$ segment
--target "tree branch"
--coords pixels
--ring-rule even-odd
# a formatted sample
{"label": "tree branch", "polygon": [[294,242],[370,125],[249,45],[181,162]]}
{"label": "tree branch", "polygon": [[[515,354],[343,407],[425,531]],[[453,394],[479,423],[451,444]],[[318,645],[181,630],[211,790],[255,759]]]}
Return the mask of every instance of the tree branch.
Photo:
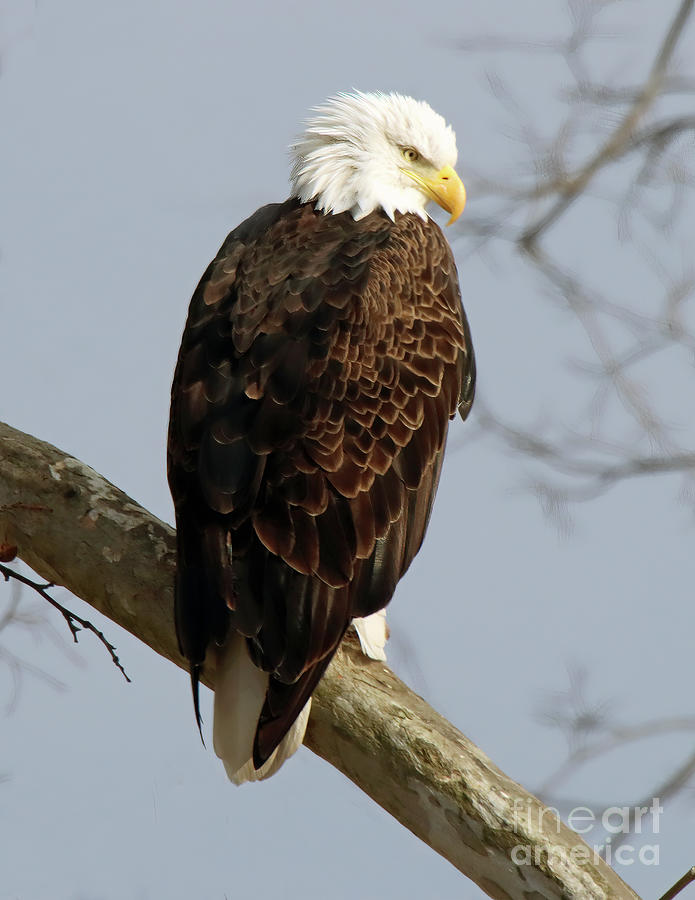
{"label": "tree branch", "polygon": [[33,589],[62,615],[71,633],[74,643],[78,643],[79,632],[83,630],[88,631],[95,635],[109,653],[113,663],[121,672],[127,682],[131,682],[118,657],[115,646],[108,641],[103,633],[90,622],[72,612],[53,598],[47,591],[56,585],[50,582],[42,585],[37,583],[18,572],[0,563],[0,574],[7,583],[13,578],[18,583]]}
{"label": "tree branch", "polygon": [[[483,753],[382,664],[363,659],[351,641],[346,641],[316,691],[306,743],[313,751],[335,766],[399,821],[493,897],[517,900],[532,898],[636,898],[636,894],[584,842],[532,796],[493,765]],[[83,463],[49,445],[0,423],[0,546],[17,547],[18,555],[47,581],[63,585],[175,664],[187,667],[177,648],[173,620],[172,586],[175,563],[174,532]],[[206,670],[204,682],[213,687],[214,672]]]}
{"label": "tree branch", "polygon": [[[657,365],[673,379],[686,377],[695,345],[690,319],[693,282],[685,236],[674,229],[695,183],[689,150],[695,130],[695,117],[684,103],[666,103],[667,95],[692,91],[695,84],[691,74],[678,75],[678,50],[690,62],[682,44],[692,29],[695,0],[676,0],[642,85],[613,86],[617,74],[612,67],[601,84],[593,45],[604,35],[598,20],[610,4],[575,0],[568,5],[571,26],[569,35],[539,42],[494,41],[492,49],[542,50],[557,54],[570,71],[572,87],[550,92],[570,106],[548,129],[548,103],[543,104],[544,120],[539,122],[496,73],[489,77],[491,89],[510,120],[505,129],[529,149],[527,157],[507,167],[514,174],[508,179],[479,173],[469,189],[480,201],[479,212],[456,226],[467,242],[465,257],[486,252],[485,260],[495,271],[512,247],[541,279],[540,287],[560,309],[572,312],[596,360],[572,361],[575,374],[591,387],[587,405],[574,414],[577,424],[555,439],[547,412],[536,423],[519,428],[490,413],[481,415],[481,397],[476,398],[477,423],[540,465],[527,485],[562,532],[571,528],[568,504],[594,499],[625,480],[663,472],[681,474],[680,498],[691,504],[695,486],[695,454],[685,438],[686,424],[659,412]],[[579,197],[596,200],[582,229],[581,214],[573,219],[582,239],[571,238],[563,254],[557,241],[545,240]],[[601,254],[608,227],[616,229],[615,251],[610,258]],[[627,270],[642,285],[638,291],[620,280]],[[650,296],[654,277],[665,286],[663,298]],[[628,266],[621,245],[633,244]],[[626,301],[611,297],[614,291],[626,292]],[[491,49],[474,39],[470,48]],[[550,469],[563,476],[560,481],[542,470]],[[616,214],[614,224],[601,210]],[[564,420],[570,404],[555,418]],[[605,267],[601,275],[597,267],[599,257]],[[616,163],[613,177],[606,171]]]}
{"label": "tree branch", "polygon": [[526,229],[519,239],[520,247],[532,254],[541,235],[560,218],[578,196],[582,194],[599,170],[631,149],[634,132],[659,95],[676,47],[691,13],[695,0],[683,0],[666,34],[651,68],[648,78],[632,104],[626,116],[599,150],[575,173],[562,179],[562,185],[558,189],[559,197],[550,209]]}
{"label": "tree branch", "polygon": [[695,881],[695,865],[675,884],[659,899],[662,900],[672,900],[686,887]]}

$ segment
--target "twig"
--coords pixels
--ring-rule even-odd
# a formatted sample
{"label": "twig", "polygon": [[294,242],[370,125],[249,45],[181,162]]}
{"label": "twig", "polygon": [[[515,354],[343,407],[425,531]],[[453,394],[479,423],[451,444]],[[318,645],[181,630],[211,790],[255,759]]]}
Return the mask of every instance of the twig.
{"label": "twig", "polygon": [[55,586],[52,582],[41,584],[35,582],[18,572],[0,563],[0,573],[7,583],[13,579],[33,589],[44,599],[60,612],[64,618],[71,632],[74,642],[78,644],[78,634],[81,629],[92,632],[107,649],[115,666],[120,670],[127,682],[131,682],[118,657],[115,646],[108,641],[103,633],[89,621],[72,612],[49,595],[48,590]]}
{"label": "twig", "polygon": [[519,239],[519,245],[526,253],[532,253],[541,234],[554,224],[569,207],[585,190],[598,171],[608,163],[622,156],[630,146],[634,131],[659,94],[669,65],[679,38],[692,11],[695,0],[683,0],[658,52],[647,80],[627,115],[600,149],[572,177],[567,177],[558,189],[559,197],[550,209],[524,231]]}
{"label": "twig", "polygon": [[611,848],[613,853],[628,840],[638,819],[640,809],[647,808],[657,799],[660,805],[680,793],[689,783],[695,773],[695,751],[688,756],[677,770],[668,776],[654,789],[645,793],[636,802],[628,804],[617,802],[610,805],[620,807],[627,806],[629,811],[626,826],[620,833],[612,835]]}
{"label": "twig", "polygon": [[582,745],[573,750],[568,757],[554,772],[549,775],[537,791],[538,795],[545,798],[556,790],[559,783],[569,777],[582,765],[623,745],[652,737],[659,734],[667,734],[675,732],[695,730],[695,716],[648,721],[639,725],[608,728],[606,736],[591,743]]}
{"label": "twig", "polygon": [[695,116],[683,116],[662,122],[656,123],[633,135],[624,149],[629,152],[639,149],[645,145],[662,145],[675,136],[679,136],[689,131],[695,131]]}
{"label": "twig", "polygon": [[695,881],[695,865],[687,872],[668,890],[658,900],[671,900],[675,897],[687,886]]}
{"label": "twig", "polygon": [[[604,447],[604,452],[613,454],[620,453],[624,456],[619,462],[615,463],[587,456],[582,458],[574,448],[543,438],[538,430],[534,431],[513,427],[497,419],[490,411],[484,409],[477,418],[481,427],[489,432],[493,432],[511,448],[527,456],[540,460],[560,474],[571,477],[582,478],[586,481],[584,488],[577,491],[574,499],[580,500],[593,498],[619,483],[628,479],[644,476],[667,474],[682,474],[687,475],[695,473],[695,451],[676,451],[660,454],[654,453],[640,456],[630,454],[628,447],[616,446]],[[598,442],[593,440],[588,446],[595,450]],[[579,436],[572,434],[571,439],[576,443]]]}
{"label": "twig", "polygon": [[536,265],[538,270],[561,295],[570,309],[574,312],[605,372],[610,378],[617,395],[626,411],[641,427],[649,437],[651,442],[666,450],[665,443],[662,424],[654,411],[650,408],[635,382],[627,378],[617,365],[606,335],[598,324],[596,306],[592,298],[579,279],[572,273],[553,261],[549,255],[534,243],[528,250]]}

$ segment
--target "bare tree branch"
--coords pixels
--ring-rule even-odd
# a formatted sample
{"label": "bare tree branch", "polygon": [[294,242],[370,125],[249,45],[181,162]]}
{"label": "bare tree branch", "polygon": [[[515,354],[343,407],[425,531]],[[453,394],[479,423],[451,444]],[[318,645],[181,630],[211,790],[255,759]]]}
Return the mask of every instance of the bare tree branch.
{"label": "bare tree branch", "polygon": [[660,900],[672,900],[686,887],[695,881],[695,865],[665,893],[661,896]]}
{"label": "bare tree branch", "polygon": [[695,0],[683,0],[671,24],[653,63],[649,76],[622,121],[599,150],[577,171],[558,182],[543,186],[546,193],[557,192],[560,196],[547,212],[525,229],[519,240],[521,247],[528,252],[532,252],[539,238],[550,226],[554,224],[580,194],[584,193],[598,171],[632,149],[632,141],[635,130],[661,92],[662,85],[679,39],[692,12]]}
{"label": "bare tree branch", "polygon": [[[11,683],[8,699],[5,704],[5,713],[9,715],[15,710],[24,676],[28,675],[42,681],[56,690],[64,690],[65,684],[45,670],[9,649],[8,643],[5,639],[0,645],[0,661],[9,672]],[[13,628],[31,629],[34,634],[47,635],[54,638],[55,642],[63,649],[58,635],[46,621],[44,617],[34,610],[22,606],[21,583],[13,578],[9,594],[9,599],[0,616],[0,632],[8,632]],[[0,559],[16,558],[16,548],[0,548]]]}
{"label": "bare tree branch", "polygon": [[[668,95],[687,94],[695,87],[694,77],[677,73],[676,51],[692,18],[694,0],[679,1],[642,85],[622,88],[599,83],[590,44],[606,36],[598,18],[612,4],[590,0],[569,0],[570,26],[567,36],[539,41],[472,41],[470,50],[548,50],[565,61],[573,82],[558,93],[569,107],[548,134],[547,118],[538,124],[497,73],[487,76],[494,95],[516,124],[519,139],[527,148],[526,158],[511,169],[517,174],[505,181],[498,176],[477,175],[470,192],[482,209],[459,225],[469,253],[493,254],[493,241],[501,250],[520,249],[520,258],[540,280],[541,291],[574,316],[589,350],[589,359],[573,363],[571,369],[592,386],[585,412],[577,414],[581,424],[561,430],[546,412],[543,423],[515,424],[485,408],[485,397],[478,396],[476,419],[480,426],[537,465],[526,484],[562,531],[572,528],[568,503],[594,499],[621,482],[649,475],[678,473],[683,485],[678,498],[690,501],[695,494],[695,455],[688,421],[664,407],[653,367],[660,362],[671,377],[682,372],[689,378],[695,353],[691,300],[695,299],[687,236],[675,232],[676,221],[695,182],[692,159],[695,119],[689,110],[674,112],[658,102]],[[664,283],[663,295],[652,300],[631,288],[629,298],[610,297],[609,291],[623,291],[620,266],[605,272],[597,284],[593,261],[593,223],[585,250],[575,240],[571,264],[564,260],[556,242],[541,240],[577,199],[598,196],[615,210],[617,242],[633,242],[636,255],[629,264]],[[613,181],[603,178],[597,191],[598,175],[621,160]],[[576,159],[589,141],[597,146],[583,162]],[[670,396],[687,395],[688,386],[672,385]],[[652,229],[652,236],[638,243],[642,226]],[[682,273],[670,272],[680,251]],[[603,234],[605,219],[595,223],[596,232]]]}
{"label": "bare tree branch", "polygon": [[[583,841],[531,795],[496,768],[486,756],[382,664],[365,660],[348,641],[338,654],[316,692],[306,741],[310,748],[339,769],[409,829],[492,896],[524,900],[535,898],[636,898],[635,894]],[[45,579],[65,586],[167,658],[184,668],[174,635],[172,590],[175,556],[173,531],[81,462],[36,439],[0,423],[0,542],[18,547],[18,555]],[[214,671],[205,671],[205,684],[214,685]],[[514,864],[515,848],[529,864]]]}
{"label": "bare tree branch", "polygon": [[543,711],[542,718],[548,723],[562,729],[568,738],[569,753],[565,761],[544,780],[537,793],[544,801],[561,810],[570,810],[580,805],[591,810],[597,820],[602,816],[598,809],[619,808],[625,811],[621,833],[610,833],[610,852],[613,853],[633,835],[640,832],[641,816],[656,803],[661,811],[668,801],[680,793],[691,783],[695,770],[695,753],[691,748],[682,763],[672,772],[664,777],[652,791],[644,791],[640,800],[627,803],[613,796],[608,802],[590,803],[585,797],[579,802],[557,794],[560,784],[575,774],[582,765],[625,745],[660,735],[695,731],[695,716],[663,717],[633,725],[614,725],[611,704],[605,700],[598,703],[588,701],[585,692],[586,670],[572,667],[569,672],[569,690],[554,693],[552,704]]}
{"label": "bare tree branch", "polygon": [[[616,726],[607,727],[601,737],[590,743],[583,743],[574,749],[560,766],[546,778],[537,792],[542,798],[547,798],[557,790],[559,784],[575,773],[579,767],[622,746],[659,735],[685,731],[695,731],[695,715],[650,720],[636,725]],[[691,759],[690,755],[684,765],[690,772]],[[663,794],[657,791],[653,795],[663,799]],[[674,782],[669,778],[669,786]],[[682,779],[675,779],[680,784]],[[662,784],[661,791],[665,790]]]}
{"label": "bare tree branch", "polygon": [[52,606],[61,613],[66,622],[73,638],[74,643],[78,643],[78,635],[81,630],[91,631],[108,651],[114,664],[121,672],[127,682],[131,682],[122,665],[116,652],[115,646],[108,641],[103,633],[87,620],[72,612],[53,598],[47,591],[55,585],[51,582],[41,585],[18,572],[0,563],[0,573],[7,583],[11,579],[21,584],[30,587]]}
{"label": "bare tree branch", "polygon": [[[634,455],[628,446],[601,445],[598,441],[584,441],[575,433],[570,433],[565,441],[553,440],[543,437],[531,429],[513,426],[503,422],[483,407],[478,416],[479,424],[489,432],[496,434],[512,449],[531,458],[541,461],[559,474],[574,477],[579,476],[583,479],[580,486],[572,488],[566,484],[556,488],[565,498],[575,501],[585,501],[593,499],[625,480],[647,476],[677,474],[695,475],[695,452],[688,451]],[[621,456],[618,461],[614,462],[615,456]]]}

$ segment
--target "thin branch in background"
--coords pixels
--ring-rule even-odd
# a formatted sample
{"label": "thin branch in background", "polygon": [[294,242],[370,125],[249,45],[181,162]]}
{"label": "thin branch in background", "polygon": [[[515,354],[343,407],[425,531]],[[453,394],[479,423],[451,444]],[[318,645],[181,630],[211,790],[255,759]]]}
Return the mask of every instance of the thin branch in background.
{"label": "thin branch in background", "polygon": [[586,686],[588,674],[584,666],[568,666],[568,686],[567,690],[552,692],[537,717],[543,723],[562,730],[567,739],[571,760],[579,753],[589,736],[608,728],[611,717],[611,701],[604,700],[590,704],[586,696]]}
{"label": "thin branch in background", "polygon": [[[636,827],[639,821],[640,809],[649,808],[656,798],[660,805],[682,793],[688,787],[695,775],[695,750],[689,754],[681,765],[661,782],[651,791],[645,793],[636,803],[627,805],[628,814],[624,829],[619,834],[611,834],[611,848],[613,853],[636,832]],[[625,804],[614,804],[618,806],[625,806]]]}
{"label": "thin branch in background", "polygon": [[[547,212],[525,229],[519,240],[520,245],[527,253],[532,253],[541,235],[563,215],[578,196],[584,192],[597,173],[608,164],[622,157],[632,149],[632,141],[635,130],[646,115],[661,92],[661,87],[677,45],[693,8],[695,0],[683,0],[658,52],[649,75],[626,116],[604,144],[581,168],[565,179],[562,185],[557,185],[558,198]],[[588,31],[584,30],[581,36],[585,41]]]}
{"label": "thin branch in background", "polygon": [[114,664],[121,672],[127,683],[131,682],[118,657],[115,646],[108,641],[103,633],[90,622],[69,610],[53,598],[47,591],[56,585],[49,583],[42,584],[35,582],[18,572],[0,563],[0,573],[7,583],[12,579],[35,590],[39,595],[61,613],[69,628],[74,642],[78,643],[78,635],[81,630],[89,631],[95,635],[108,651]]}
{"label": "thin branch in background", "polygon": [[636,421],[653,445],[666,449],[668,444],[667,435],[658,415],[649,403],[644,392],[634,379],[627,378],[618,363],[605,334],[598,321],[597,306],[579,278],[553,261],[547,253],[534,244],[532,253],[537,269],[562,296],[580,323],[601,365],[606,377],[610,380],[617,396],[628,414]]}
{"label": "thin branch in background", "polygon": [[44,670],[30,663],[12,652],[5,646],[0,646],[0,661],[6,665],[10,672],[12,680],[12,685],[9,697],[5,705],[5,712],[8,716],[15,710],[21,689],[23,675],[29,675],[43,682],[59,692],[65,690],[66,684]]}
{"label": "thin branch in background", "polygon": [[582,743],[577,744],[562,764],[548,776],[538,789],[538,794],[544,798],[556,793],[562,784],[577,772],[580,767],[602,756],[627,745],[656,736],[684,732],[695,732],[695,716],[674,717],[659,718],[634,725],[615,726],[607,723],[601,728],[592,729],[600,735],[593,741],[587,740],[585,735]]}
{"label": "thin branch in background", "polygon": [[[617,87],[600,83],[593,83],[589,80],[578,85],[562,90],[560,95],[570,106],[578,102],[602,107],[624,105],[633,105],[642,89],[639,85]],[[663,79],[660,92],[662,96],[695,93],[695,79],[671,75]]]}
{"label": "thin branch in background", "polygon": [[[11,680],[10,692],[5,707],[5,712],[8,716],[14,711],[20,694],[23,677],[29,675],[42,681],[56,690],[65,690],[65,684],[44,670],[36,666],[9,649],[6,644],[0,644],[0,662],[8,669]],[[0,632],[8,630],[14,626],[28,628],[35,632],[38,627],[45,624],[41,617],[32,612],[20,608],[21,600],[21,585],[19,581],[13,580],[10,592],[10,599],[0,618]],[[5,548],[0,548],[0,558],[3,558],[2,553]]]}
{"label": "thin branch in background", "polygon": [[[625,480],[654,475],[675,474],[695,476],[695,451],[660,453],[645,455],[634,454],[629,446],[606,444],[595,440],[589,441],[574,433],[568,433],[567,439],[563,442],[540,437],[535,430],[510,425],[497,418],[487,409],[483,408],[479,416],[480,424],[483,429],[498,436],[514,451],[539,461],[560,475],[582,479],[581,486],[572,488],[566,485],[549,486],[544,482],[532,483],[535,490],[546,486],[557,491],[568,500],[583,502],[593,499]],[[608,457],[618,458],[618,463]]]}
{"label": "thin branch in background", "polygon": [[661,900],[672,900],[689,885],[695,882],[695,866],[694,866],[668,890],[658,899]]}
{"label": "thin branch in background", "polygon": [[695,732],[695,715],[661,717],[631,725],[612,725],[613,717],[606,701],[590,703],[586,696],[587,672],[581,668],[569,669],[569,688],[554,695],[549,706],[541,712],[540,720],[553,727],[560,728],[567,740],[569,751],[567,757],[541,784],[535,793],[550,807],[567,812],[579,805],[591,811],[597,821],[603,821],[601,809],[616,808],[623,811],[623,831],[604,836],[603,855],[609,843],[612,854],[632,836],[640,833],[640,821],[644,810],[652,808],[655,803],[660,807],[684,791],[692,782],[695,772],[695,751],[690,751],[681,764],[636,802],[620,802],[614,798],[610,803],[591,803],[585,798],[578,802],[563,796],[560,792],[563,784],[578,773],[581,768],[607,754],[646,739],[673,734]]}
{"label": "thin branch in background", "polygon": [[[507,165],[508,180],[477,171],[470,189],[479,209],[458,227],[467,253],[491,258],[496,246],[494,266],[510,265],[509,248],[520,250],[518,259],[541,279],[541,289],[580,325],[591,357],[573,365],[576,376],[592,383],[589,402],[579,421],[587,424],[566,429],[561,438],[548,436],[553,417],[546,415],[545,427],[511,424],[478,401],[476,418],[482,430],[497,438],[538,468],[525,483],[562,534],[573,527],[567,504],[593,499],[627,480],[654,474],[678,474],[684,483],[677,496],[683,500],[695,496],[695,448],[688,421],[669,422],[654,391],[654,362],[666,367],[676,361],[691,380],[695,341],[690,314],[695,297],[692,270],[676,276],[672,271],[679,246],[682,260],[690,260],[689,237],[674,230],[695,178],[692,168],[695,121],[690,111],[665,111],[663,98],[685,96],[695,91],[694,74],[675,72],[677,50],[692,16],[695,0],[682,0],[674,10],[642,85],[627,77],[625,87],[618,86],[615,72],[605,73],[604,84],[596,72],[593,43],[606,37],[599,18],[609,8],[620,9],[615,3],[592,0],[569,0],[569,32],[562,38],[469,40],[469,51],[521,50],[530,53],[538,51],[564,60],[571,80],[558,94],[564,108],[547,138],[549,105],[543,105],[543,129],[523,107],[497,71],[487,76],[490,89],[511,122],[526,151],[524,163]],[[633,244],[637,262],[664,284],[663,299],[657,298],[648,311],[635,309],[634,297],[609,297],[610,273],[596,286],[590,254],[584,271],[560,258],[554,242],[543,240],[576,201],[593,196],[615,208],[618,239]],[[601,182],[601,195],[593,189],[602,172],[623,161],[613,180]],[[672,385],[671,396],[689,396],[689,385]],[[608,416],[616,399],[626,417]],[[586,145],[596,146],[596,133],[602,135],[598,149],[587,154]],[[652,231],[645,240],[640,233],[643,225]],[[607,222],[592,224],[592,232]]]}
{"label": "thin branch in background", "polygon": [[[569,670],[569,685],[567,690],[553,695],[550,703],[541,713],[540,719],[553,727],[559,727],[567,739],[569,751],[566,759],[545,779],[535,793],[553,808],[568,810],[578,805],[559,794],[561,787],[584,766],[607,754],[643,740],[671,734],[695,732],[695,716],[689,715],[657,718],[631,725],[614,725],[607,701],[589,703],[586,694],[587,671],[576,667]],[[653,790],[646,792],[637,802],[621,803],[614,800],[609,806],[627,810],[624,830],[617,834],[610,834],[611,853],[637,832],[642,809],[651,807],[655,799],[661,805],[683,792],[695,775],[695,751],[691,750],[680,765],[657,784]],[[581,805],[591,809],[597,820],[601,819],[598,804],[592,804],[582,798]]]}

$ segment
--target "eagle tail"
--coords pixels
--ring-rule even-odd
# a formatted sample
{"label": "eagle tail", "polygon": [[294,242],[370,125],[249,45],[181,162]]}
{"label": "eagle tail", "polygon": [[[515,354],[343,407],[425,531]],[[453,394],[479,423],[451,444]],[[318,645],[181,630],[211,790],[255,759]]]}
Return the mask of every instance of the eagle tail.
{"label": "eagle tail", "polygon": [[221,759],[230,780],[238,785],[248,781],[264,780],[274,774],[302,743],[308,720],[311,702],[307,702],[292,726],[266,762],[256,770],[253,762],[254,742],[259,721],[268,690],[269,675],[254,665],[249,656],[245,637],[233,631],[217,653],[214,706],[213,743],[216,754]]}
{"label": "eagle tail", "polygon": [[[253,663],[248,652],[245,637],[232,630],[224,643],[217,651],[215,682],[213,743],[216,754],[222,760],[229,779],[235,784],[266,779],[275,773],[289,757],[293,755],[302,743],[308,722],[311,705],[310,695],[287,732],[267,759],[257,769],[254,764],[254,750],[259,724],[269,694],[269,675]],[[373,659],[386,660],[384,648],[388,635],[384,609],[374,614],[353,620],[364,653]],[[327,658],[316,674],[319,678],[329,660]]]}

